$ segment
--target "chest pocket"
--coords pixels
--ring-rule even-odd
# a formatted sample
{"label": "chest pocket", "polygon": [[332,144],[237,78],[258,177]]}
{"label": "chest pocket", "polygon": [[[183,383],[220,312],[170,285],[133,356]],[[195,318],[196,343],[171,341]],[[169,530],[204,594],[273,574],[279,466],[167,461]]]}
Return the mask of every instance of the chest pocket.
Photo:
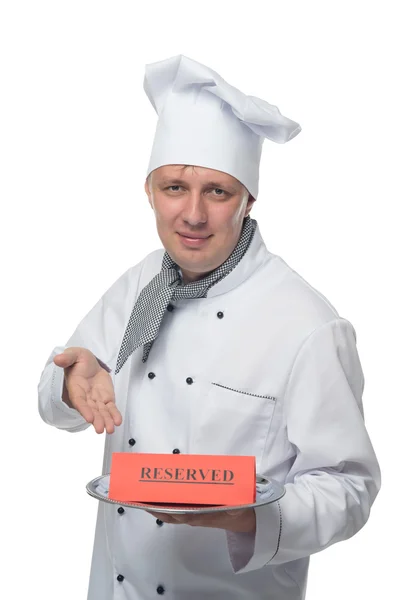
{"label": "chest pocket", "polygon": [[265,447],[277,399],[271,395],[263,395],[230,387],[221,383],[214,382],[209,384],[207,392],[201,400],[201,405],[194,411],[192,425],[192,453],[242,455],[255,456],[257,465],[259,467]]}

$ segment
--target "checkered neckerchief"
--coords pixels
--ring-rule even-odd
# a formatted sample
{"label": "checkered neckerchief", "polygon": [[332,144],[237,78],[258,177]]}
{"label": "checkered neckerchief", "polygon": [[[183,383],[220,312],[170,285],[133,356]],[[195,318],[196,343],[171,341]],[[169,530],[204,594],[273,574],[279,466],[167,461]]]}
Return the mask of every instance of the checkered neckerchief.
{"label": "checkered neckerchief", "polygon": [[257,221],[247,216],[244,221],[240,238],[234,250],[225,262],[202,279],[184,284],[181,277],[178,266],[171,258],[166,251],[164,255],[161,270],[141,291],[131,313],[120,348],[115,373],[117,374],[135,349],[144,345],[142,362],[146,362],[150,352],[152,345],[158,334],[159,328],[168,305],[174,300],[183,299],[205,298],[210,288],[229,274],[237,265],[248,250],[257,226]]}

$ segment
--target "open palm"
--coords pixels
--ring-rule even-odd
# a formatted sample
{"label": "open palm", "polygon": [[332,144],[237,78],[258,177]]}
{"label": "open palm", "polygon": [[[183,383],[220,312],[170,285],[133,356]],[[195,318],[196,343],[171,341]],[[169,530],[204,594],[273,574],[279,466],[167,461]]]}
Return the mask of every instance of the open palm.
{"label": "open palm", "polygon": [[92,352],[83,348],[68,348],[61,354],[56,355],[53,360],[56,365],[64,368],[65,384],[71,407],[75,408],[84,418],[87,422],[92,423],[97,433],[102,433],[105,429],[107,433],[113,433],[115,425],[122,424],[122,417],[115,404],[115,394],[112,380],[108,372],[102,368]]}

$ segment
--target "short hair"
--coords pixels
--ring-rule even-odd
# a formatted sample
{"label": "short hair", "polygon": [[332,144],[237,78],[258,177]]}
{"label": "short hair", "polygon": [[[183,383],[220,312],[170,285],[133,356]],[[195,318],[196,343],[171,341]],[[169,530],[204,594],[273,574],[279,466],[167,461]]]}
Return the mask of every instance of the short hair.
{"label": "short hair", "polygon": [[[185,168],[191,167],[196,168],[196,165],[182,165],[181,169],[187,169]],[[147,177],[147,183],[150,184],[151,178],[153,171],[151,171]]]}

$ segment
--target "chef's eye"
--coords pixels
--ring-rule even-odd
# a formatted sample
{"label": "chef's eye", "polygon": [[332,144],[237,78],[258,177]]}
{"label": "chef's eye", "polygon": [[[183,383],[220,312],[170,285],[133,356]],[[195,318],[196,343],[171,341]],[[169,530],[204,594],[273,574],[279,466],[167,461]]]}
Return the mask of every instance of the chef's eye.
{"label": "chef's eye", "polygon": [[217,196],[220,196],[228,194],[223,189],[219,188],[214,188],[214,190]]}
{"label": "chef's eye", "polygon": [[182,186],[176,185],[171,185],[166,188],[167,190],[178,191],[178,189]]}

